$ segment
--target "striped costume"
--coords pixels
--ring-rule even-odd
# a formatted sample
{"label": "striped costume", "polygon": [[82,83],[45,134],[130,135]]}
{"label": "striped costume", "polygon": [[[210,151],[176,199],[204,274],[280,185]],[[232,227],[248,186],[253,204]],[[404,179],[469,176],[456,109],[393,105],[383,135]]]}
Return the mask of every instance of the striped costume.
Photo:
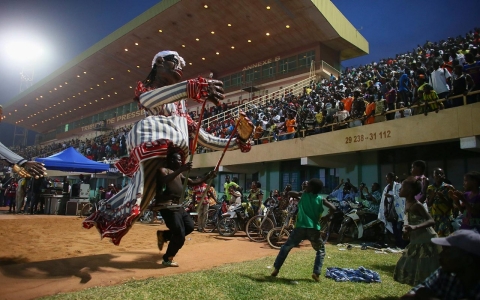
{"label": "striped costume", "polygon": [[[157,89],[149,90],[139,81],[136,92],[140,105],[152,115],[138,122],[127,135],[126,142],[130,157],[121,159],[116,165],[119,170],[128,176],[132,177],[130,184],[110,199],[100,206],[98,210],[83,222],[83,227],[87,229],[96,226],[102,237],[110,238],[115,245],[119,244],[122,237],[126,234],[142,211],[146,208],[155,196],[156,186],[156,173],[162,162],[157,158],[165,158],[170,151],[180,151],[184,162],[189,152],[189,138],[193,138],[198,124],[191,119],[186,110],[185,98],[190,98],[200,102],[205,95],[201,93],[206,81],[200,77],[199,79],[189,80]],[[198,143],[210,148],[223,150],[227,144],[228,140],[215,137],[200,129]],[[240,141],[231,140],[229,151],[238,148]]]}

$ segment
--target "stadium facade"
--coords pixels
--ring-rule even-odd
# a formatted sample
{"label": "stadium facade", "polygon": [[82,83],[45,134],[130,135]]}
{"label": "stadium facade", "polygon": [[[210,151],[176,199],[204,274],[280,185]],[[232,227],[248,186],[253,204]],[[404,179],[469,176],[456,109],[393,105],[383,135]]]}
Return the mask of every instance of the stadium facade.
{"label": "stadium facade", "polygon": [[[329,0],[233,1],[216,1],[164,0],[159,3],[87,50],[66,65],[20,94],[4,106],[5,122],[40,132],[39,142],[45,144],[77,137],[81,139],[95,137],[99,130],[111,129],[132,123],[142,118],[143,114],[132,100],[136,82],[145,78],[150,69],[153,56],[160,50],[176,50],[185,58],[184,79],[212,74],[225,83],[227,95],[225,102],[231,104],[244,104],[260,97],[273,97],[284,88],[309,78],[313,60],[315,78],[338,76],[341,61],[369,53],[368,42]],[[312,177],[320,177],[329,189],[335,186],[340,178],[348,178],[354,183],[384,182],[384,174],[394,171],[401,177],[408,174],[410,163],[420,158],[429,162],[429,169],[442,166],[450,178],[460,180],[466,171],[480,168],[480,160],[476,151],[480,126],[473,118],[479,114],[480,106],[475,104],[447,110],[425,117],[419,116],[336,131],[279,142],[254,146],[249,153],[229,152],[223,160],[216,186],[221,192],[225,174],[240,178],[240,184],[247,188],[250,181],[259,179],[264,190],[281,189],[288,183],[298,190],[302,181]],[[198,174],[214,167],[220,157],[219,151],[195,155],[194,165]],[[188,108],[197,113],[199,106],[191,102]],[[452,182],[460,188],[461,182]],[[461,139],[466,146],[461,149]]]}

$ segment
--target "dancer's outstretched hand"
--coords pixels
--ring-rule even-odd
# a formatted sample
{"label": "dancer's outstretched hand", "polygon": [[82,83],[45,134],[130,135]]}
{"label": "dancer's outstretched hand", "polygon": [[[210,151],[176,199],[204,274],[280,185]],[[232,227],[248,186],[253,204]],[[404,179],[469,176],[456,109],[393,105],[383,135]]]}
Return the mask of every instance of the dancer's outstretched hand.
{"label": "dancer's outstretched hand", "polygon": [[207,100],[211,101],[213,103],[217,106],[221,105],[220,104],[219,101],[224,99],[225,98],[223,86],[223,82],[218,80],[214,80],[210,79],[211,80],[207,80],[208,84],[208,93]]}

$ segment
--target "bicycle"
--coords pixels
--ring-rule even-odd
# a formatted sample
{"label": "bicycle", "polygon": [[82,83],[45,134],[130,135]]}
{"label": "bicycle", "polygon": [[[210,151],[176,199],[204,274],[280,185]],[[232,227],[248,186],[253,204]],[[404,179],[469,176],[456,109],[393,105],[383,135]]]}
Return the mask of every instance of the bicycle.
{"label": "bicycle", "polygon": [[258,215],[253,217],[247,222],[246,227],[246,233],[248,237],[251,241],[258,242],[262,242],[266,240],[266,237],[269,231],[277,225],[277,219],[275,215],[275,211],[278,206],[278,201],[272,198],[268,198],[265,203],[270,204],[266,208],[266,212],[262,215]]}
{"label": "bicycle", "polygon": [[90,201],[86,203],[83,203],[81,208],[78,213],[79,217],[87,217],[89,216],[97,210],[101,200],[90,199]]}
{"label": "bicycle", "polygon": [[290,207],[285,211],[286,215],[282,227],[276,227],[271,229],[268,233],[266,237],[267,242],[272,248],[276,249],[280,249],[283,244],[285,244],[289,237],[290,233],[294,228],[294,217],[296,213],[293,209],[289,209]]}

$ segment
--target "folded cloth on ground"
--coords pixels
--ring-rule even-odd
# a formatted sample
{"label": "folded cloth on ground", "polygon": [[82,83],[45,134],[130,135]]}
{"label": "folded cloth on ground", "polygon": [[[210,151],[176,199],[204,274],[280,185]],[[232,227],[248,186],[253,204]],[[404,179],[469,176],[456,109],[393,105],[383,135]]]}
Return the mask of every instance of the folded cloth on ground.
{"label": "folded cloth on ground", "polygon": [[341,268],[333,267],[328,267],[325,276],[329,278],[333,279],[338,282],[342,281],[361,282],[369,283],[374,282],[381,282],[380,277],[378,273],[360,266],[358,269]]}

